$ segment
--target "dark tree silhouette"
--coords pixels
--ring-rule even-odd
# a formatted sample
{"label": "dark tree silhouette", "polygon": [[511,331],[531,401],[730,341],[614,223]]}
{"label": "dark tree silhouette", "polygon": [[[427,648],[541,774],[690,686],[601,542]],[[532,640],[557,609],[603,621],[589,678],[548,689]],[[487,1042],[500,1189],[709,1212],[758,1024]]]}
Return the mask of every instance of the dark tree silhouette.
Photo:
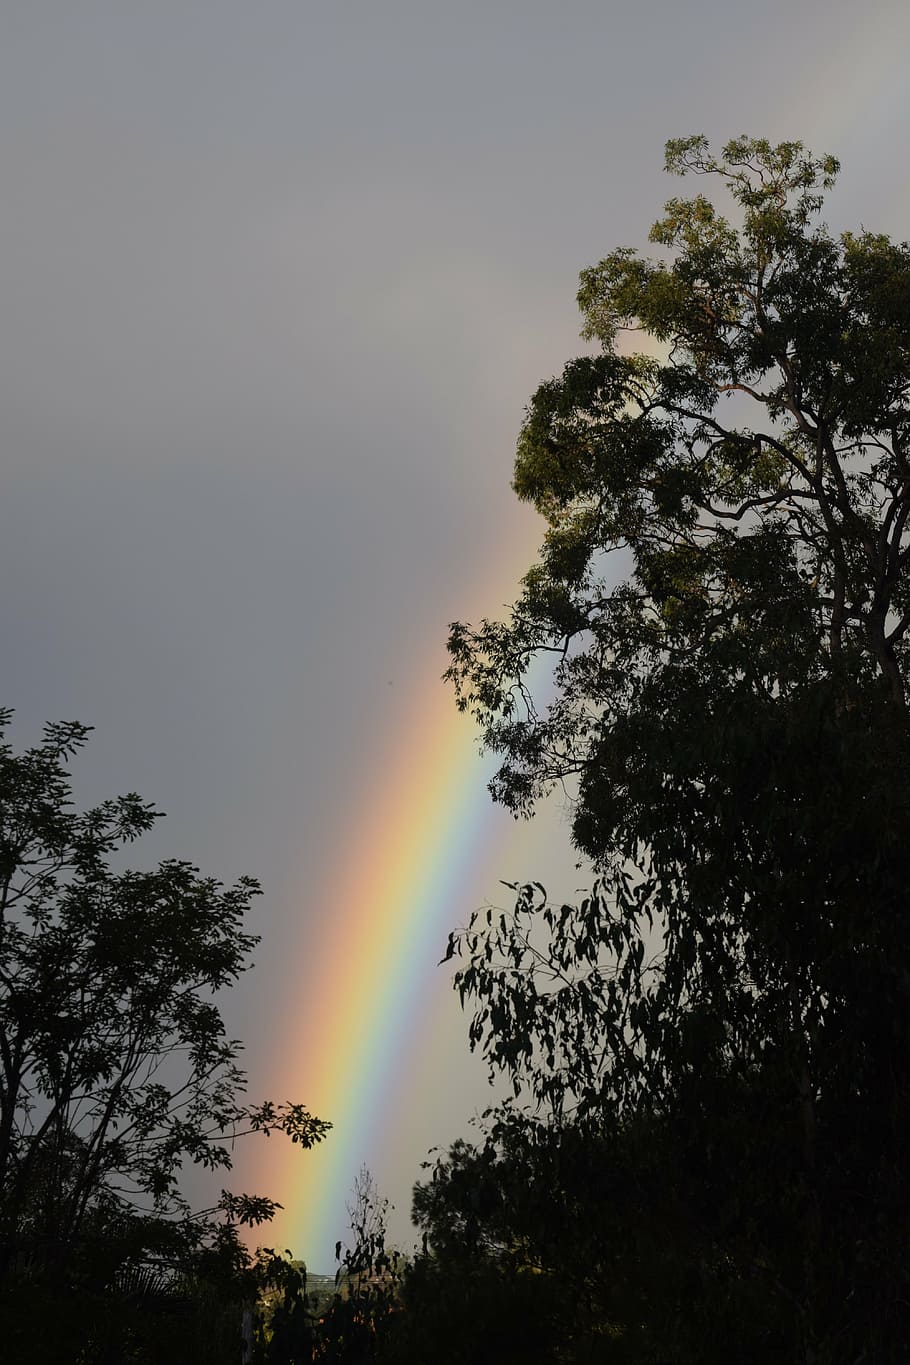
{"label": "dark tree silhouette", "polygon": [[[518,887],[512,913],[476,915],[448,949],[464,958],[456,983],[474,1009],[471,1039],[559,1127],[664,1153],[662,1198],[648,1204],[700,1276],[713,1264],[736,1299],[758,1299],[784,1358],[814,1363],[904,1359],[910,1335],[907,1280],[910,954],[906,932],[910,803],[907,683],[910,612],[910,248],[869,232],[834,237],[817,218],[838,163],[811,158],[799,144],[736,139],[715,159],[702,137],[668,143],[667,170],[709,178],[728,199],[727,217],[704,195],[670,201],[650,237],[666,254],[654,261],[623,248],[583,274],[579,298],[588,338],[600,345],[534,394],[519,441],[514,488],[548,519],[547,538],[508,622],[452,627],[450,679],[503,763],[492,792],[518,813],[559,782],[574,802],[573,839],[594,864],[597,881],[581,905],[549,905],[542,887]],[[539,708],[528,679],[532,660],[547,652],[553,660],[554,700]],[[726,1359],[753,1359],[756,1315],[743,1314]],[[720,1328],[705,1317],[700,1360]]]}
{"label": "dark tree silhouette", "polygon": [[[231,1142],[243,1133],[282,1131],[306,1148],[320,1141],[329,1126],[297,1104],[245,1104],[245,1076],[238,1066],[239,1042],[226,1038],[215,993],[232,985],[244,969],[257,938],[243,931],[242,920],[259,885],[247,877],[228,889],[184,862],[163,862],[153,872],[115,871],[110,861],[157,820],[158,813],[132,793],[80,813],[72,808],[66,763],[88,735],[78,724],[47,725],[42,744],[21,754],[0,745],[0,1254],[8,1332],[24,1328],[35,1360],[37,1327],[23,1323],[26,1299],[37,1306],[71,1292],[83,1325],[92,1293],[121,1300],[130,1274],[145,1263],[147,1275],[198,1273],[203,1261],[234,1273],[246,1260],[235,1229],[269,1219],[277,1206],[268,1198],[224,1193],[217,1208],[194,1214],[180,1190],[180,1172],[187,1161],[212,1169],[231,1167]],[[10,712],[1,712],[0,732],[8,726]]]}

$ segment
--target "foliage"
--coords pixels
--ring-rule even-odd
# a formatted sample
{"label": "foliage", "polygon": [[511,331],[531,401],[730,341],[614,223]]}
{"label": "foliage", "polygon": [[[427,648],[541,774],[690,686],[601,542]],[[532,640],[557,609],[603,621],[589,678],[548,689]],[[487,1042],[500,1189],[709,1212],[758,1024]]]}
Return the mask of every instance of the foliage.
{"label": "foliage", "polygon": [[[479,912],[447,949],[464,957],[457,986],[474,1008],[471,1041],[558,1125],[575,1124],[595,1142],[656,1144],[671,1165],[659,1183],[668,1226],[743,1283],[761,1283],[765,1318],[783,1333],[780,1357],[817,1362],[903,1359],[908,1339],[906,1264],[910,969],[905,926],[910,817],[906,691],[910,618],[910,248],[866,231],[834,238],[817,217],[838,163],[809,156],[799,144],[737,138],[716,159],[698,136],[667,144],[667,170],[711,178],[729,199],[729,217],[704,195],[670,201],[650,238],[666,255],[651,261],[624,247],[582,274],[579,298],[588,339],[600,345],[536,391],[519,439],[514,486],[549,522],[542,551],[507,622],[452,627],[450,680],[502,761],[493,794],[520,814],[558,782],[574,801],[573,837],[598,877],[581,905],[550,905],[541,886],[516,887],[513,912]],[[529,665],[539,653],[553,658],[553,702],[540,709],[529,685]],[[743,1338],[729,1358],[752,1359]]]}
{"label": "foliage", "polygon": [[279,1362],[283,1365],[296,1365],[301,1362],[311,1363],[318,1330],[318,1318],[313,1302],[307,1293],[307,1276],[304,1264],[277,1254],[271,1249],[262,1249],[257,1255],[253,1268],[257,1286],[257,1312],[256,1339],[252,1355],[252,1365],[265,1365],[269,1362]]}
{"label": "foliage", "polygon": [[399,1288],[404,1259],[386,1245],[388,1202],[381,1197],[369,1172],[364,1166],[355,1182],[352,1203],[347,1206],[350,1219],[351,1245],[344,1247],[340,1241],[335,1247],[340,1266],[336,1275],[336,1292],[323,1320],[316,1359],[338,1365],[358,1365],[363,1362],[396,1358],[387,1354],[394,1331],[393,1316],[399,1308]]}
{"label": "foliage", "polygon": [[531,1365],[556,1358],[552,1354],[554,1338],[568,1326],[555,1301],[555,1289],[550,1279],[482,1259],[465,1263],[421,1254],[406,1271],[402,1288],[402,1307],[395,1323],[391,1349],[381,1358],[397,1365],[420,1365],[428,1360],[443,1365]]}
{"label": "foliage", "polygon": [[[413,1218],[423,1237],[422,1250],[405,1276],[403,1290],[405,1340],[412,1353],[401,1356],[405,1360],[436,1359],[444,1365],[466,1362],[533,1362],[553,1359],[558,1344],[566,1354],[576,1340],[582,1315],[569,1290],[566,1267],[557,1265],[544,1251],[550,1222],[538,1178],[544,1174],[532,1155],[532,1127],[510,1122],[502,1115],[479,1149],[460,1139],[431,1165],[429,1178],[414,1188]],[[560,1198],[558,1217],[569,1233],[570,1208]],[[581,1242],[572,1247],[584,1259]]]}
{"label": "foliage", "polygon": [[[558,1314],[541,1311],[545,1300],[552,1310],[553,1290],[516,1258],[509,1266],[477,1244],[455,1240],[441,1245],[440,1251],[430,1244],[429,1221],[418,1209],[420,1190],[415,1197],[415,1221],[425,1229],[423,1253],[407,1258],[386,1246],[387,1203],[379,1197],[369,1172],[363,1169],[356,1183],[353,1202],[348,1209],[351,1219],[351,1245],[338,1244],[339,1269],[332,1301],[311,1318],[315,1325],[313,1360],[341,1365],[410,1365],[422,1365],[430,1360],[436,1365],[503,1365],[536,1360],[543,1343],[556,1340]],[[471,1200],[482,1198],[481,1182],[472,1171]],[[453,1200],[445,1206],[448,1214],[456,1207]]]}
{"label": "foliage", "polygon": [[788,1358],[787,1339],[776,1320],[765,1313],[765,1284],[757,1266],[742,1267],[717,1251],[703,1217],[690,1218],[693,1172],[684,1168],[682,1146],[657,1124],[644,1122],[608,1133],[580,1123],[543,1123],[508,1110],[486,1115],[487,1131],[479,1147],[459,1142],[433,1164],[429,1179],[415,1188],[414,1216],[424,1235],[424,1252],[404,1281],[406,1315],[424,1327],[427,1341],[437,1326],[440,1348],[423,1356],[444,1361],[512,1359],[535,1362],[653,1361],[754,1362]]}
{"label": "foliage", "polygon": [[[835,239],[813,219],[838,163],[806,157],[800,144],[736,140],[716,162],[702,137],[668,143],[668,170],[716,176],[731,194],[742,225],[736,230],[704,196],[669,202],[651,237],[674,253],[668,261],[647,261],[623,248],[583,274],[579,298],[587,334],[602,350],[569,363],[561,377],[541,385],[531,402],[518,444],[514,486],[550,523],[541,559],[528,574],[510,622],[451,631],[451,670],[461,706],[477,713],[489,745],[507,759],[495,790],[512,808],[522,810],[554,780],[593,769],[611,726],[643,707],[641,694],[656,667],[711,664],[754,696],[784,694],[821,676],[835,678],[844,707],[868,689],[883,692],[902,710],[910,618],[906,575],[910,489],[907,460],[910,323],[910,249],[868,232]],[[546,649],[556,656],[557,701],[538,716],[525,683],[529,657]],[[632,567],[626,581],[612,588],[603,576],[606,556],[619,549]],[[624,335],[642,331],[666,358],[624,352]],[[597,858],[603,847],[579,823],[576,836]]]}
{"label": "foliage", "polygon": [[[247,877],[228,889],[184,862],[167,861],[150,873],[115,869],[111,862],[159,817],[134,793],[81,812],[73,810],[66,764],[89,733],[80,724],[47,725],[42,745],[17,755],[8,743],[0,745],[0,1245],[7,1302],[19,1333],[26,1301],[45,1309],[40,1327],[45,1338],[60,1330],[75,1360],[79,1333],[90,1335],[125,1302],[139,1303],[169,1310],[186,1301],[187,1276],[235,1299],[248,1261],[237,1228],[269,1220],[277,1206],[267,1198],[224,1192],[216,1208],[193,1214],[178,1185],[186,1161],[214,1170],[230,1167],[232,1143],[244,1133],[282,1131],[306,1148],[321,1140],[329,1126],[296,1104],[243,1104],[244,1074],[237,1063],[241,1044],[226,1037],[214,994],[236,982],[257,939],[242,930],[242,919],[259,887]],[[6,731],[11,713],[1,712],[0,730]]]}

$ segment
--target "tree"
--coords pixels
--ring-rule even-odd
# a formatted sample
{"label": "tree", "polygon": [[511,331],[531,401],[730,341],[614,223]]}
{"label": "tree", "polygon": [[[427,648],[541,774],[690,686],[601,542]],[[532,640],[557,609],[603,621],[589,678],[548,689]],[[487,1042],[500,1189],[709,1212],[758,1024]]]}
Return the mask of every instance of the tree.
{"label": "tree", "polygon": [[335,1279],[335,1292],[323,1315],[319,1342],[313,1358],[338,1365],[364,1365],[370,1361],[397,1360],[394,1317],[399,1306],[399,1290],[403,1261],[401,1254],[386,1245],[388,1201],[381,1196],[370,1171],[364,1165],[358,1173],[347,1209],[350,1222],[350,1244],[336,1243],[336,1254],[339,1264]]}
{"label": "tree", "polygon": [[[704,1365],[789,1359],[788,1342],[753,1286],[687,1219],[674,1229],[685,1206],[677,1156],[656,1125],[643,1122],[610,1130],[591,1123],[547,1123],[507,1110],[487,1115],[484,1141],[476,1146],[459,1141],[433,1164],[429,1177],[414,1189],[414,1219],[424,1236],[424,1249],[404,1278],[405,1325],[426,1347],[415,1359],[551,1362],[697,1361]],[[437,1346],[426,1349],[435,1332]]]}
{"label": "tree", "polygon": [[[80,1283],[83,1291],[113,1286],[124,1265],[148,1260],[169,1271],[208,1250],[209,1260],[237,1267],[245,1260],[235,1228],[269,1219],[277,1206],[266,1198],[224,1193],[217,1208],[195,1215],[180,1190],[179,1177],[186,1161],[214,1170],[230,1167],[232,1142],[245,1132],[283,1131],[304,1148],[320,1141],[330,1126],[298,1104],[244,1104],[245,1075],[238,1066],[239,1042],[227,1038],[214,994],[236,982],[257,939],[242,930],[242,919],[259,887],[247,877],[228,889],[184,862],[164,861],[153,872],[115,870],[110,861],[160,817],[134,793],[77,813],[71,804],[66,761],[84,744],[88,730],[76,723],[47,725],[42,744],[18,756],[7,742],[0,745],[0,1253],[8,1280],[39,1286]],[[5,731],[12,713],[2,711],[0,731]]]}
{"label": "tree", "polygon": [[307,1295],[307,1275],[303,1263],[291,1261],[289,1253],[282,1257],[270,1249],[259,1249],[254,1269],[258,1289],[257,1338],[252,1354],[253,1365],[265,1365],[269,1362],[279,1362],[283,1365],[297,1365],[301,1362],[311,1365],[318,1322],[318,1318]]}
{"label": "tree", "polygon": [[[731,205],[726,218],[706,196],[670,200],[650,239],[667,254],[651,261],[624,247],[582,274],[579,297],[587,338],[600,346],[536,390],[519,437],[514,488],[547,518],[546,540],[508,622],[452,627],[450,680],[503,762],[492,793],[520,814],[557,782],[574,800],[573,836],[598,878],[580,906],[550,906],[541,887],[517,888],[514,914],[474,919],[448,946],[468,958],[456,981],[473,1005],[472,1041],[561,1122],[569,1115],[613,1131],[644,1123],[679,1158],[687,1226],[722,1250],[739,1275],[765,1286],[768,1310],[788,1324],[793,1355],[811,1362],[902,1358],[909,1338],[906,1276],[908,1185],[903,1158],[910,1116],[910,958],[905,930],[910,814],[907,684],[910,617],[910,248],[866,231],[834,237],[817,217],[839,166],[794,144],[737,138],[716,159],[700,136],[667,143],[667,171],[712,178]],[[540,709],[528,683],[531,660],[545,652],[553,658],[554,700]]]}

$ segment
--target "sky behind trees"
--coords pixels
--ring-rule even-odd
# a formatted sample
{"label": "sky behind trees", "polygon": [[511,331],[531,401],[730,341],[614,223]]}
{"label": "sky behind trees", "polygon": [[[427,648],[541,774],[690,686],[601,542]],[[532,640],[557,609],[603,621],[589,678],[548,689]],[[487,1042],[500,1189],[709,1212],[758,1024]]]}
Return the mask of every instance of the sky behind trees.
{"label": "sky behind trees", "polygon": [[[0,154],[4,168],[0,341],[5,483],[0,541],[4,703],[17,707],[16,741],[32,742],[45,719],[78,719],[98,727],[75,778],[84,801],[134,788],[170,813],[135,857],[187,856],[224,881],[245,873],[261,878],[258,966],[227,1003],[230,1027],[245,1039],[254,1095],[291,1096],[337,1124],[319,1154],[248,1149],[235,1180],[289,1205],[273,1236],[325,1270],[344,1227],[344,1198],[363,1159],[397,1208],[391,1232],[406,1237],[409,1190],[426,1147],[453,1139],[484,1100],[482,1068],[466,1056],[465,1029],[436,962],[448,931],[509,877],[537,877],[567,896],[579,885],[559,810],[523,829],[488,808],[472,733],[439,683],[448,621],[498,613],[533,554],[538,526],[508,490],[514,440],[529,393],[578,349],[576,273],[619,244],[641,244],[662,200],[677,189],[661,172],[663,140],[694,131],[798,138],[844,163],[829,220],[909,236],[904,146],[908,109],[902,70],[910,23],[904,4],[602,4],[234,3],[32,3],[8,6],[0,49]],[[370,1075],[370,1105],[334,1093],[331,1113],[312,1088],[315,1055],[355,1086]],[[322,1186],[319,1216],[299,1174],[309,1161]],[[425,900],[434,930],[415,942]]]}

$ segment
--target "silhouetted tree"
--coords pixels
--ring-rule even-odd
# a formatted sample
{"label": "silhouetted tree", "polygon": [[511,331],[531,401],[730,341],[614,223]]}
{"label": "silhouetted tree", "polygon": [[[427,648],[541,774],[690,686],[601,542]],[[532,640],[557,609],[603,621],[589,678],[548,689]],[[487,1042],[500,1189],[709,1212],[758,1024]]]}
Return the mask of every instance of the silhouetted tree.
{"label": "silhouetted tree", "polygon": [[[243,1104],[245,1075],[236,1064],[241,1044],[226,1037],[214,994],[236,982],[257,939],[242,930],[242,919],[259,885],[247,877],[228,889],[184,862],[166,861],[150,872],[115,871],[110,861],[159,817],[133,793],[80,813],[72,808],[66,762],[87,738],[87,728],[76,724],[47,725],[42,744],[17,756],[7,742],[0,745],[0,1253],[5,1331],[30,1342],[30,1358],[39,1359],[36,1334],[76,1329],[89,1339],[91,1308],[105,1302],[112,1313],[139,1274],[185,1298],[187,1274],[233,1276],[247,1262],[236,1228],[270,1219],[277,1205],[265,1198],[224,1193],[217,1208],[193,1214],[178,1186],[183,1163],[228,1169],[233,1139],[245,1133],[281,1130],[305,1148],[322,1139],[329,1126],[296,1104]],[[74,1313],[68,1329],[62,1305],[68,1294]],[[28,1324],[27,1302],[41,1321]],[[5,732],[11,713],[2,711],[0,729]],[[68,1359],[79,1355],[71,1334]],[[60,1311],[47,1312],[50,1294]]]}
{"label": "silhouetted tree", "polygon": [[369,1169],[362,1167],[358,1175],[347,1210],[350,1220],[350,1243],[337,1242],[336,1249],[339,1266],[336,1275],[336,1291],[323,1316],[315,1359],[334,1365],[364,1365],[368,1362],[388,1360],[394,1331],[393,1317],[400,1307],[399,1287],[404,1258],[386,1245],[388,1202],[380,1195]]}
{"label": "silhouetted tree", "polygon": [[258,1307],[257,1340],[251,1365],[310,1365],[320,1332],[320,1316],[307,1293],[307,1276],[304,1264],[291,1260],[289,1254],[282,1257],[269,1248],[259,1252],[252,1268],[257,1285]]}
{"label": "silhouetted tree", "polygon": [[[735,139],[716,160],[702,137],[667,144],[668,171],[710,177],[729,198],[730,218],[705,196],[670,200],[650,239],[668,254],[651,261],[624,247],[581,276],[585,336],[601,346],[537,389],[519,439],[514,488],[548,519],[547,539],[508,622],[452,627],[450,678],[503,762],[492,792],[518,813],[559,782],[574,801],[574,841],[593,862],[598,881],[580,905],[550,905],[542,887],[517,887],[513,912],[478,914],[448,948],[466,957],[456,982],[474,1006],[471,1040],[551,1117],[618,1151],[633,1137],[665,1158],[651,1212],[680,1246],[698,1247],[695,1268],[718,1267],[717,1305],[754,1297],[777,1339],[776,1357],[828,1362],[903,1360],[910,1338],[907,1229],[910,1197],[904,1154],[910,1134],[910,952],[906,932],[910,803],[907,683],[910,613],[910,248],[866,231],[834,238],[816,217],[838,163],[810,158],[800,144]],[[725,1321],[728,1360],[752,1360],[758,1320],[724,1313],[702,1322],[700,1360]],[[553,701],[539,708],[528,680],[533,659],[553,657]],[[627,337],[649,337],[648,353],[632,353]],[[612,552],[624,577],[607,574]]]}

